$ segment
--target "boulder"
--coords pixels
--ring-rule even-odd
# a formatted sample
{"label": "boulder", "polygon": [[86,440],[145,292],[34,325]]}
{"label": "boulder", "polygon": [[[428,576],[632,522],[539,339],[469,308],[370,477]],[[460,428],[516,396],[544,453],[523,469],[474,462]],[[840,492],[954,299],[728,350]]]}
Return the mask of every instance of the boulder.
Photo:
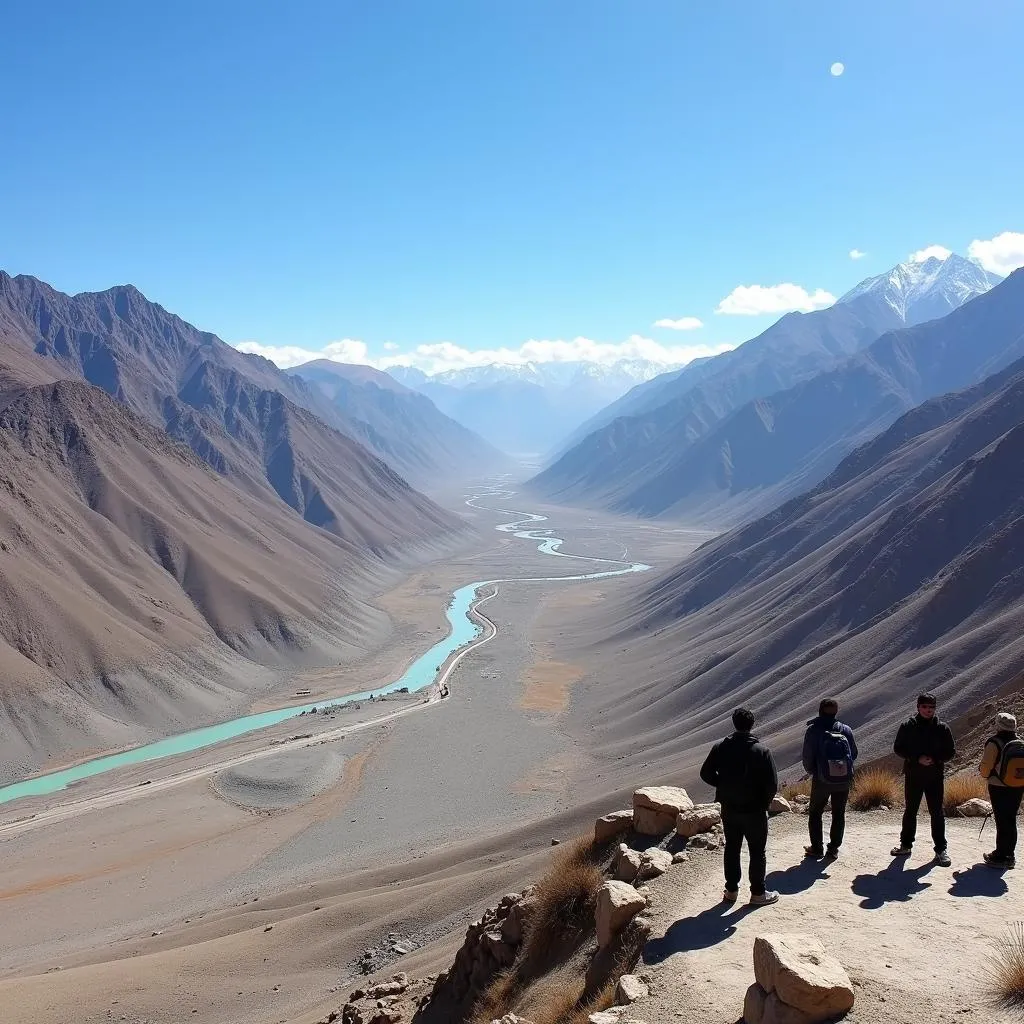
{"label": "boulder", "polygon": [[808,1015],[803,1011],[787,1004],[780,999],[776,993],[771,993],[766,996],[761,1024],[814,1024],[824,1018]]}
{"label": "boulder", "polygon": [[684,789],[667,786],[651,786],[636,790],[633,795],[633,828],[641,834],[660,836],[665,835],[673,829],[677,817],[681,812],[691,810],[694,804]]}
{"label": "boulder", "polygon": [[988,817],[992,812],[992,806],[989,802],[979,798],[973,798],[957,806],[956,810],[958,815],[964,817]]}
{"label": "boulder", "polygon": [[621,843],[618,856],[615,863],[614,878],[618,880],[632,883],[638,879],[643,863],[642,854]]}
{"label": "boulder", "polygon": [[633,917],[646,907],[646,898],[631,885],[621,881],[612,880],[604,883],[598,892],[595,913],[596,932],[599,947],[606,947],[624,927],[631,921]]}
{"label": "boulder", "polygon": [[597,819],[595,823],[595,842],[599,844],[607,841],[619,835],[632,829],[633,823],[633,809],[624,809],[607,814]]}
{"label": "boulder", "polygon": [[664,874],[671,866],[673,862],[672,854],[665,850],[655,848],[642,852],[639,874],[639,879],[650,879]]}
{"label": "boulder", "polygon": [[789,801],[780,795],[776,795],[772,800],[768,812],[771,817],[782,813],[792,812],[792,806]]}
{"label": "boulder", "polygon": [[685,863],[689,858],[688,854],[684,851],[678,851],[672,855],[672,863],[674,864]]}
{"label": "boulder", "polygon": [[756,982],[748,987],[744,998],[743,1015],[744,1024],[762,1024],[766,1001],[769,994]]}
{"label": "boulder", "polygon": [[719,837],[713,833],[699,834],[694,836],[688,840],[688,846],[699,849],[716,850],[720,848],[721,844]]}
{"label": "boulder", "polygon": [[699,834],[710,832],[717,825],[721,823],[720,805],[716,804],[702,804],[681,812],[677,816],[675,826],[677,834],[685,838],[690,838]]}
{"label": "boulder", "polygon": [[[753,959],[756,980],[767,993],[776,993],[782,1002],[805,1013],[810,1021],[821,1021],[848,1011],[854,1005],[854,992],[848,974],[836,958],[827,952],[817,938],[806,934],[776,934],[761,935],[755,939]],[[767,1021],[768,1008],[766,1004],[765,1012]]]}
{"label": "boulder", "polygon": [[619,979],[616,987],[615,1000],[618,1005],[627,1005],[645,998],[649,995],[649,988],[638,976],[630,974],[624,974]]}

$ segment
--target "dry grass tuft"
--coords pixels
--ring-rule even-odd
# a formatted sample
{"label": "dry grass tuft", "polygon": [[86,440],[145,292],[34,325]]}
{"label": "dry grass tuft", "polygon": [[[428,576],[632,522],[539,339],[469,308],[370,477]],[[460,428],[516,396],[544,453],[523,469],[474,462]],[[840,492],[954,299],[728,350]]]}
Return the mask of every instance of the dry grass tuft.
{"label": "dry grass tuft", "polygon": [[944,799],[944,812],[946,816],[955,816],[957,807],[968,800],[975,798],[988,799],[988,788],[987,781],[978,773],[965,772],[953,775],[945,780]]}
{"label": "dry grass tuft", "polygon": [[811,792],[812,780],[808,778],[797,782],[787,783],[783,785],[780,792],[783,798],[791,802],[798,796],[803,795],[809,797]]}
{"label": "dry grass tuft", "polygon": [[874,767],[865,769],[855,774],[848,805],[855,811],[869,811],[883,806],[892,807],[902,802],[903,784],[900,776],[881,768]]}
{"label": "dry grass tuft", "polygon": [[996,947],[991,958],[990,977],[990,986],[997,1000],[1005,1006],[1020,1011],[1024,1010],[1024,922],[1017,922],[1008,928],[1003,938]]}

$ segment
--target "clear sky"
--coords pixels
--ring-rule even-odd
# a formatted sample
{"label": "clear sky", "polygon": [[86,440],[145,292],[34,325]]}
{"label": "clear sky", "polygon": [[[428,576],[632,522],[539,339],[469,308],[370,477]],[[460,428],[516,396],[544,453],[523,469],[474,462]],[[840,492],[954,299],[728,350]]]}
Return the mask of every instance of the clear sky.
{"label": "clear sky", "polygon": [[[231,341],[315,351],[338,339],[359,339],[372,357],[445,341],[456,363],[461,349],[519,348],[528,339],[568,343],[532,349],[539,354],[584,350],[582,339],[655,354],[630,337],[653,339],[680,356],[747,339],[793,305],[814,306],[930,244],[966,252],[972,242],[1024,230],[1024,3],[1009,0],[750,0],[730,3],[681,0],[333,0],[329,2],[43,0],[6,5],[0,24],[0,79],[6,99],[1,177],[0,268],[39,276],[65,291],[95,290],[130,281],[164,306]],[[1010,265],[1024,240],[1010,236],[982,251]]]}

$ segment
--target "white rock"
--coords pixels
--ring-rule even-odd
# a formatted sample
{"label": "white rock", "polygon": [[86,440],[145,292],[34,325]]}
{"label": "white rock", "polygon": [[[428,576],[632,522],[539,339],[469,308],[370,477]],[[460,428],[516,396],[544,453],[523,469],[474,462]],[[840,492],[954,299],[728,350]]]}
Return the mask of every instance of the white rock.
{"label": "white rock", "polygon": [[598,945],[602,948],[608,945],[633,917],[646,907],[645,897],[632,886],[624,882],[612,880],[603,884],[598,892],[595,913],[595,919]]}
{"label": "white rock", "polygon": [[989,802],[979,798],[973,798],[957,806],[956,810],[959,815],[963,817],[986,817],[992,813],[992,806]]}
{"label": "white rock", "polygon": [[618,1005],[627,1005],[645,998],[649,995],[649,988],[637,975],[625,974],[620,977],[616,987],[615,1000]]}
{"label": "white rock", "polygon": [[624,809],[602,816],[595,821],[595,843],[603,843],[631,829],[633,825],[633,809]]}
{"label": "white rock", "polygon": [[[827,952],[816,937],[804,934],[768,934],[755,938],[753,958],[756,980],[767,993],[776,993],[782,1002],[804,1012],[812,1020],[824,1020],[849,1010],[854,1005],[854,992],[848,974],[836,958]],[[768,1009],[766,1005],[765,1018],[767,1022]]]}
{"label": "white rock", "polygon": [[772,800],[768,812],[771,817],[782,813],[792,812],[792,806],[789,801],[780,795],[776,795]]}
{"label": "white rock", "polygon": [[641,857],[641,863],[639,877],[644,880],[657,877],[665,873],[671,866],[673,861],[672,854],[665,850],[659,849],[653,849],[642,852]]}
{"label": "white rock", "polygon": [[685,838],[691,838],[699,834],[710,832],[717,825],[721,823],[720,807],[716,804],[705,804],[696,806],[689,810],[680,812],[677,816],[675,826],[677,834]]}
{"label": "white rock", "polygon": [[665,786],[642,787],[633,793],[633,828],[641,834],[661,836],[671,831],[680,812],[691,810],[695,805],[683,788]]}
{"label": "white rock", "polygon": [[689,860],[689,855],[684,851],[677,851],[672,858],[672,863],[675,864],[684,863]]}
{"label": "white rock", "polygon": [[639,877],[643,862],[641,853],[631,849],[622,843],[615,863],[614,878],[618,880],[632,883]]}

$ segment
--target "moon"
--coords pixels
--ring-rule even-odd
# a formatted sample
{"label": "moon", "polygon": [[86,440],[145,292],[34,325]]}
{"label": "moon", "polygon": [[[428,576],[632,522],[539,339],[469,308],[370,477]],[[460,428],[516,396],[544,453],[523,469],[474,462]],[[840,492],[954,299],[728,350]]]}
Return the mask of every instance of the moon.
{"label": "moon", "polygon": [[841,62],[836,62],[831,65],[830,70],[831,75],[835,77],[841,76],[845,70],[845,65]]}

